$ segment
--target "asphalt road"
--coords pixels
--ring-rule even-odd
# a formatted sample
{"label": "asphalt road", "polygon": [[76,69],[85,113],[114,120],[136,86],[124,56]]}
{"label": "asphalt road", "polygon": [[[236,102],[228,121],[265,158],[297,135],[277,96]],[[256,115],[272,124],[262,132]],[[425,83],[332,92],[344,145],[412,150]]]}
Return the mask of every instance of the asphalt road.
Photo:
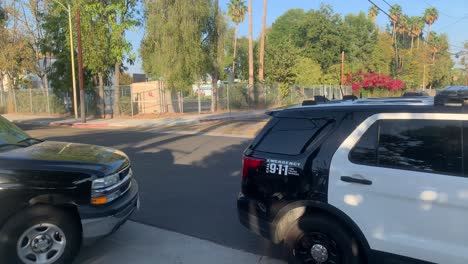
{"label": "asphalt road", "polygon": [[241,166],[241,154],[251,139],[198,135],[160,134],[142,130],[104,130],[55,127],[36,127],[29,125],[20,125],[32,136],[49,140],[94,144],[117,148],[126,152],[131,159],[134,172],[140,184],[141,210],[132,216],[132,220],[142,223],[200,238],[212,241],[219,244],[253,253],[278,258],[282,257],[282,249],[249,232],[238,221],[236,210],[236,198],[240,188]]}

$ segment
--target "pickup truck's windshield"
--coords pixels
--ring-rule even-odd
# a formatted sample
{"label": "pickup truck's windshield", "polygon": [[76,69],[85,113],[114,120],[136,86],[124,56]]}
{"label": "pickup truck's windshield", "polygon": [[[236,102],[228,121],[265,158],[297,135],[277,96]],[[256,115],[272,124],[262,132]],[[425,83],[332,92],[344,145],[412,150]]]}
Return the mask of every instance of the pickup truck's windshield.
{"label": "pickup truck's windshield", "polygon": [[0,145],[9,144],[18,144],[29,138],[31,137],[23,131],[18,127],[9,121],[2,117],[0,117]]}

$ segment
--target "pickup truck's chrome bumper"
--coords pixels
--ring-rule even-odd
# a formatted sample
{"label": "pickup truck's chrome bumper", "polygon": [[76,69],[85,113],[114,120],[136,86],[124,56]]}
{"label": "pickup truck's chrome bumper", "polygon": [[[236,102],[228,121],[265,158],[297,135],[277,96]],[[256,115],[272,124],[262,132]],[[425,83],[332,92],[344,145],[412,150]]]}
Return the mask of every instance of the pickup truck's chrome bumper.
{"label": "pickup truck's chrome bumper", "polygon": [[[140,203],[138,193],[138,185],[136,181],[132,179],[132,185],[130,190],[122,197],[115,201],[107,208],[101,208],[100,206],[84,208],[79,208],[80,215],[82,218],[81,222],[82,226],[82,235],[84,243],[86,244],[95,240],[113,233],[129,218],[136,209],[139,209]],[[96,217],[93,217],[93,210],[95,213]]]}

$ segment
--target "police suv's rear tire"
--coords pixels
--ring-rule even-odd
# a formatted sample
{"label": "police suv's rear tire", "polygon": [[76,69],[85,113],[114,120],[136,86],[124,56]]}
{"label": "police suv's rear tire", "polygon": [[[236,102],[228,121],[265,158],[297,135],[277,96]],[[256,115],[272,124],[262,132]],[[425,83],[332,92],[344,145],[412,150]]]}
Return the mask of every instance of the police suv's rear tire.
{"label": "police suv's rear tire", "polygon": [[306,216],[299,219],[290,229],[285,239],[285,244],[288,250],[289,264],[313,263],[334,264],[362,264],[362,256],[360,256],[359,247],[355,239],[351,236],[349,232],[333,219],[325,216]]}
{"label": "police suv's rear tire", "polygon": [[81,244],[81,232],[77,220],[69,212],[51,206],[43,205],[39,205],[24,210],[12,217],[0,230],[0,263],[17,264],[67,264],[71,263],[79,251]]}

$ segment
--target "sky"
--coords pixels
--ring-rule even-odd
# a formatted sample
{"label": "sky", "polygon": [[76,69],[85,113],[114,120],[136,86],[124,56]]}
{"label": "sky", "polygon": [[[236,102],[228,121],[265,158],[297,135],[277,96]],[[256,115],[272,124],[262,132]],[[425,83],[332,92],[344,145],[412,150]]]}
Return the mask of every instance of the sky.
{"label": "sky", "polygon": [[[439,18],[433,26],[431,30],[441,33],[448,33],[450,44],[450,50],[453,54],[459,51],[463,48],[463,42],[468,40],[468,5],[467,0],[371,0],[377,5],[385,10],[389,10],[389,5],[398,4],[402,6],[403,12],[411,16],[422,15],[425,9],[432,6],[437,8],[439,12]],[[271,26],[277,18],[290,9],[299,8],[306,10],[314,9],[318,9],[322,3],[331,5],[336,13],[344,15],[351,13],[357,14],[361,11],[366,12],[373,5],[367,0],[325,0],[321,1],[317,0],[268,0],[267,17],[267,26]],[[258,37],[261,29],[263,2],[262,0],[253,0],[253,28],[254,38]],[[144,32],[144,28],[139,28],[127,33],[127,38],[132,44],[135,54],[139,55],[138,51]],[[381,12],[377,18],[377,22],[383,29],[390,22],[387,16]],[[139,57],[135,64],[127,69],[131,73],[143,73],[141,66],[141,60]],[[248,36],[248,20],[247,15],[245,20],[239,27],[240,36]],[[229,0],[220,0],[219,2],[222,9],[226,11]]]}

